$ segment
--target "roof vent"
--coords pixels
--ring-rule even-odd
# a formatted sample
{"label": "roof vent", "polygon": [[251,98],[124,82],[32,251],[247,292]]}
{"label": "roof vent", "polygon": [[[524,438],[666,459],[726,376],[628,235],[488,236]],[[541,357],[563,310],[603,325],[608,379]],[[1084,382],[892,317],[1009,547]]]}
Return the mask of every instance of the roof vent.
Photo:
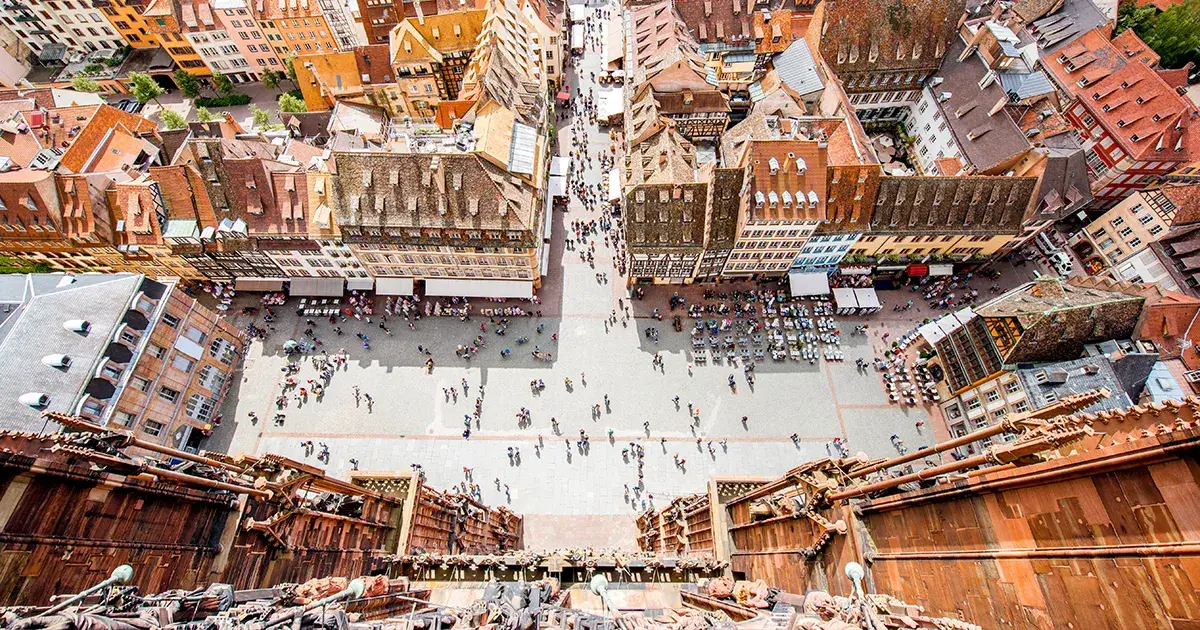
{"label": "roof vent", "polygon": [[47,366],[57,368],[66,368],[70,366],[72,361],[68,355],[62,354],[50,354],[42,357],[41,362]]}
{"label": "roof vent", "polygon": [[63,323],[63,328],[69,331],[84,334],[90,333],[91,328],[91,324],[88,320],[77,319],[75,320],[69,320]]}
{"label": "roof vent", "polygon": [[938,95],[938,102],[944,102],[948,100],[952,97],[952,92],[940,92]]}
{"label": "roof vent", "polygon": [[41,409],[47,407],[50,401],[50,397],[47,393],[31,392],[20,396],[18,400],[23,404],[36,409]]}

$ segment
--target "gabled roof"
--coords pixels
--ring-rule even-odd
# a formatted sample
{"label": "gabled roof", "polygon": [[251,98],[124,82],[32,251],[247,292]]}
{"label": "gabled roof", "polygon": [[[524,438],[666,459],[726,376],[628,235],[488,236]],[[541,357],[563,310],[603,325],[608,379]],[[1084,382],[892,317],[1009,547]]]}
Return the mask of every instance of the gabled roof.
{"label": "gabled roof", "polygon": [[893,0],[863,0],[856,2],[836,2],[828,4],[822,32],[820,50],[826,62],[838,73],[851,71],[878,72],[925,69],[937,66],[951,43],[957,39],[957,27],[964,10],[961,0],[923,0],[919,2],[897,2]]}
{"label": "gabled roof", "polygon": [[824,85],[817,70],[817,64],[805,39],[799,38],[794,41],[781,53],[775,56],[773,63],[775,69],[783,83],[800,95],[810,94],[822,90]]}
{"label": "gabled roof", "polygon": [[[680,16],[673,7],[670,0],[661,1],[632,9],[630,19],[633,26],[632,44],[634,52],[631,67],[626,70],[627,78],[637,89],[664,69],[679,64],[689,67],[700,78],[706,75],[703,61],[698,52],[698,45]],[[712,0],[691,0],[695,2]]]}
{"label": "gabled roof", "polygon": [[[71,141],[71,145],[63,155],[59,166],[71,172],[80,172],[92,162],[96,148],[114,132],[119,132],[138,137],[154,132],[158,128],[156,124],[144,118],[107,105],[99,105],[80,108],[65,108],[60,110],[65,125],[83,125]],[[86,117],[86,123],[80,123],[82,117]]]}
{"label": "gabled roof", "polygon": [[396,25],[390,33],[389,44],[392,63],[398,65],[413,61],[429,59],[439,63],[445,53],[474,50],[483,27],[487,10],[480,8],[461,10],[415,18],[408,18]]}
{"label": "gabled roof", "polygon": [[413,228],[423,227],[492,230],[532,230],[536,221],[535,194],[533,187],[475,153],[457,154],[407,154],[363,151],[335,152],[333,156],[337,176],[332,179],[337,197],[337,224],[342,226]]}
{"label": "gabled roof", "polygon": [[1053,276],[1043,276],[1037,280],[1026,283],[974,308],[976,313],[984,317],[1016,317],[1024,327],[1028,327],[1045,317],[1050,316],[1059,311],[1077,309],[1085,309],[1109,303],[1144,300],[1143,296],[1133,296],[1117,291],[1075,284]]}
{"label": "gabled roof", "polygon": [[663,127],[640,143],[632,147],[626,155],[626,176],[624,182],[627,187],[642,184],[667,184],[696,183],[699,179],[694,146],[677,131],[673,123],[669,121]]}

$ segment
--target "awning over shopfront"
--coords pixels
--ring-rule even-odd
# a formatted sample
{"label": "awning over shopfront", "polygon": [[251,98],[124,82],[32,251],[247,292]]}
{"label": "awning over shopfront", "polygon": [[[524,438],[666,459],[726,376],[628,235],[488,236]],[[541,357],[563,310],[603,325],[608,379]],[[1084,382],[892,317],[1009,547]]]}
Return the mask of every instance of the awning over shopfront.
{"label": "awning over shopfront", "polygon": [[929,266],[925,264],[909,264],[906,271],[908,276],[915,277],[922,277],[929,274]]}
{"label": "awning over shopfront", "polygon": [[571,163],[571,158],[562,156],[554,156],[551,161],[550,176],[566,176],[569,174]]}
{"label": "awning over shopfront", "polygon": [[840,267],[839,272],[844,275],[869,275],[872,270],[871,266],[844,265]]}
{"label": "awning over shopfront", "polygon": [[548,186],[548,190],[550,197],[567,197],[567,182],[565,177],[556,175],[549,178]]}
{"label": "awning over shopfront", "polygon": [[611,21],[610,22],[606,35],[603,52],[605,65],[608,70],[614,70],[619,68],[624,65],[625,43],[625,33],[618,19]]}
{"label": "awning over shopfront", "polygon": [[843,309],[855,309],[859,306],[855,294],[855,290],[851,288],[836,288],[832,290],[836,307],[840,311]]}
{"label": "awning over shopfront", "polygon": [[425,284],[425,295],[430,296],[449,296],[495,298],[530,298],[533,294],[533,281],[489,280],[445,279],[426,279]]}
{"label": "awning over shopfront", "polygon": [[285,281],[282,279],[257,278],[250,277],[235,278],[234,287],[236,291],[252,291],[269,292],[282,290]]}
{"label": "awning over shopfront", "polygon": [[791,272],[789,275],[789,283],[791,295],[795,297],[804,296],[826,295],[830,293],[830,288],[827,275],[823,272]]}
{"label": "awning over shopfront", "polygon": [[570,98],[570,94],[564,91],[557,92],[556,99],[562,102],[568,101]]}
{"label": "awning over shopfront", "polygon": [[290,281],[289,294],[293,296],[310,297],[343,297],[345,283],[344,278],[292,278]]}
{"label": "awning over shopfront", "polygon": [[375,285],[375,280],[371,278],[348,278],[346,284],[346,290],[357,290],[361,291],[366,290],[372,290]]}
{"label": "awning over shopfront", "polygon": [[948,276],[953,275],[953,264],[931,264],[929,267],[929,276]]}
{"label": "awning over shopfront", "polygon": [[622,197],[622,190],[620,180],[619,170],[615,168],[609,171],[608,192],[610,202],[619,202]]}
{"label": "awning over shopfront", "polygon": [[876,292],[875,288],[855,288],[853,290],[859,309],[879,309],[881,305]]}
{"label": "awning over shopfront", "polygon": [[586,4],[571,4],[568,8],[570,22],[584,22],[590,12]]}
{"label": "awning over shopfront", "polygon": [[414,281],[412,278],[390,277],[378,277],[375,279],[376,285],[376,293],[379,295],[413,295],[414,291]]}

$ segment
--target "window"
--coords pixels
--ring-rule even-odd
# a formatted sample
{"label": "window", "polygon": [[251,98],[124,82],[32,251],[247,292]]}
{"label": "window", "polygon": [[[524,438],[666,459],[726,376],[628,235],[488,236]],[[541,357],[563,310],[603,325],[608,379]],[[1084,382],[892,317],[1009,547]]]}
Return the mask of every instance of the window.
{"label": "window", "polygon": [[94,400],[89,400],[83,404],[83,413],[93,416],[99,416],[102,412],[104,408],[103,404]]}
{"label": "window", "polygon": [[196,327],[189,327],[187,331],[184,334],[185,337],[198,344],[203,343],[206,337],[206,334]]}
{"label": "window", "polygon": [[122,372],[122,370],[114,365],[110,364],[105,364],[101,371],[101,373],[104,377],[115,380],[119,378]]}
{"label": "window", "polygon": [[954,419],[961,417],[962,413],[960,407],[957,405],[951,405],[947,407],[947,414],[949,418]]}
{"label": "window", "polygon": [[976,410],[980,408],[981,404],[978,398],[973,398],[966,401],[968,410]]}
{"label": "window", "polygon": [[1113,227],[1118,227],[1124,224],[1124,218],[1119,216],[1109,221]]}
{"label": "window", "polygon": [[173,315],[169,314],[164,314],[162,319],[163,323],[172,328],[177,328],[180,322],[179,318]]}
{"label": "window", "polygon": [[1150,234],[1155,236],[1161,233],[1165,229],[1160,225],[1153,225],[1149,230]]}
{"label": "window", "polygon": [[176,403],[178,399],[179,393],[178,391],[161,385],[158,392],[158,397],[172,403]]}
{"label": "window", "polygon": [[181,354],[177,353],[172,363],[174,368],[186,373],[190,373],[195,364],[195,361]]}
{"label": "window", "polygon": [[1022,400],[1017,402],[1012,405],[1012,408],[1015,413],[1024,413],[1028,409],[1028,405],[1026,401]]}
{"label": "window", "polygon": [[144,392],[148,392],[152,381],[142,377],[135,377],[130,381],[131,386],[140,391]]}
{"label": "window", "polygon": [[996,402],[999,398],[999,393],[995,390],[990,390],[985,393],[985,397],[988,402]]}
{"label": "window", "polygon": [[1141,224],[1144,225],[1148,224],[1153,221],[1154,217],[1148,213],[1147,214],[1141,215],[1138,219]]}
{"label": "window", "polygon": [[207,397],[197,394],[193,394],[188,400],[185,409],[187,416],[202,422],[207,422],[211,417],[214,407],[214,401]]}
{"label": "window", "polygon": [[1135,237],[1128,243],[1131,248],[1136,248],[1140,246],[1142,242],[1140,238]]}
{"label": "window", "polygon": [[113,415],[113,422],[125,427],[131,427],[135,421],[135,417],[130,413],[123,411],[116,411]]}
{"label": "window", "polygon": [[159,422],[148,420],[143,427],[142,431],[147,434],[156,437],[161,435],[165,425]]}
{"label": "window", "polygon": [[232,365],[236,351],[232,344],[222,338],[218,338],[213,340],[210,346],[210,354],[222,363],[226,365]]}
{"label": "window", "polygon": [[1119,233],[1122,238],[1127,238],[1133,234],[1132,228],[1127,227],[1120,229]]}
{"label": "window", "polygon": [[133,330],[126,328],[121,333],[119,336],[120,341],[130,345],[137,345],[139,337]]}
{"label": "window", "polygon": [[1005,391],[1009,393],[1015,393],[1020,390],[1020,385],[1018,381],[1015,380],[1010,382],[1005,385]]}

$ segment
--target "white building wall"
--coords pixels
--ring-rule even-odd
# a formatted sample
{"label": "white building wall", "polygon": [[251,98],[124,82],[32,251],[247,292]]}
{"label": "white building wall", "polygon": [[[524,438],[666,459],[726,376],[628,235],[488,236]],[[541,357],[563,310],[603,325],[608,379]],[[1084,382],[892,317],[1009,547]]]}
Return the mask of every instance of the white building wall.
{"label": "white building wall", "polygon": [[1115,279],[1138,283],[1156,284],[1164,289],[1172,291],[1180,291],[1179,287],[1159,258],[1149,248],[1145,248],[1139,252],[1131,256],[1111,269]]}
{"label": "white building wall", "polygon": [[908,125],[908,133],[915,138],[914,149],[921,167],[927,174],[936,172],[935,160],[944,157],[953,157],[962,158],[961,152],[937,104],[934,88],[926,87],[922,92],[920,99],[913,105]]}
{"label": "white building wall", "polygon": [[[0,18],[19,39],[36,53],[41,51],[46,44],[53,42],[66,45],[70,53],[87,53],[99,50],[119,48],[125,44],[123,38],[88,0],[56,0],[54,8],[45,0],[6,0],[0,3]],[[37,21],[29,21],[30,16]]]}

